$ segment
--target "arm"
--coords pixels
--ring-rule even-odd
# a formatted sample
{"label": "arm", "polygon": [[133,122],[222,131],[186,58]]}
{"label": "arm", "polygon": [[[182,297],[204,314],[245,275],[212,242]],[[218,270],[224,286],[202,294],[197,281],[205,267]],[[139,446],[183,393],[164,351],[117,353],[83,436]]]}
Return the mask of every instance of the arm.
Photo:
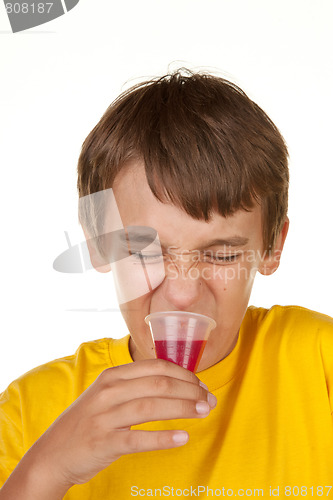
{"label": "arm", "polygon": [[[124,454],[172,448],[186,443],[188,436],[185,432],[186,441],[177,442],[174,438],[180,432],[170,430],[154,431],[131,430],[131,426],[152,421],[189,418],[201,418],[207,416],[216,403],[215,396],[209,397],[214,401],[208,404],[208,391],[200,385],[199,379],[192,373],[170,362],[155,359],[141,361],[105,370],[87,390],[65,411],[56,420],[28,451],[9,478],[0,492],[0,500],[41,499],[53,500],[61,499],[71,486],[87,482],[98,473]],[[206,410],[199,413],[197,405],[198,401]]]}
{"label": "arm", "polygon": [[25,455],[3,486],[0,491],[0,500],[61,500],[69,489],[70,485],[63,484],[54,477],[51,471],[38,462],[38,452],[33,445]]}

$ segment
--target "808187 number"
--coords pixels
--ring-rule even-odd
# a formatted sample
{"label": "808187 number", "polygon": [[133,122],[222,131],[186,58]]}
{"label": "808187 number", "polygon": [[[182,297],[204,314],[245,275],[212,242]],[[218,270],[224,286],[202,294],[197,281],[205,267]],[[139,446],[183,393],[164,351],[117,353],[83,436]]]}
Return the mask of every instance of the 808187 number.
{"label": "808187 number", "polygon": [[296,486],[287,486],[284,488],[284,492],[285,496],[293,496],[291,497],[300,496],[328,496],[332,488],[332,486],[319,486],[315,487],[313,486],[309,487],[303,486],[300,487]]}
{"label": "808187 number", "polygon": [[6,10],[8,14],[14,13],[19,14],[19,13],[24,14],[33,13],[31,14],[37,13],[42,14],[46,13],[48,14],[53,6],[53,2],[47,3],[41,3],[43,2],[35,3],[23,3],[21,4],[17,2],[15,3],[5,3]]}

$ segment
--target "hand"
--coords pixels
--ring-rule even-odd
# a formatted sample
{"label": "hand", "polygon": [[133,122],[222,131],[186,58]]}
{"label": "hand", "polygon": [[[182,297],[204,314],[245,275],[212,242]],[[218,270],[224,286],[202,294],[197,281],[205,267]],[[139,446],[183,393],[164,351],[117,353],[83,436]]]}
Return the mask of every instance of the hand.
{"label": "hand", "polygon": [[[216,398],[201,385],[199,379],[191,372],[175,364],[163,360],[156,359],[139,361],[104,370],[93,384],[65,411],[57,419],[33,446],[31,450],[40,465],[68,489],[75,484],[85,483],[124,454],[172,448],[186,443],[188,439],[187,433],[173,430],[151,431],[131,430],[132,425],[161,420],[205,417],[216,404]],[[182,441],[177,441],[177,436],[186,438]]]}

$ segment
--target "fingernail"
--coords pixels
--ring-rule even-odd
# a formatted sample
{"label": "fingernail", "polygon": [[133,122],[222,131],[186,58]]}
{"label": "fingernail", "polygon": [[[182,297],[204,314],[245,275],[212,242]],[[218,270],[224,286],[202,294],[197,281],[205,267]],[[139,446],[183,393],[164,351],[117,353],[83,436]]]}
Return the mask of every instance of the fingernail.
{"label": "fingernail", "polygon": [[196,410],[198,414],[204,414],[209,413],[210,409],[208,403],[204,401],[200,401],[196,403]]}
{"label": "fingernail", "polygon": [[215,407],[217,404],[217,400],[216,396],[211,393],[209,393],[208,396],[208,402],[211,408],[215,408]]}
{"label": "fingernail", "polygon": [[205,390],[209,391],[208,386],[207,388],[207,384],[206,386],[202,381],[199,381],[199,385],[203,387]]}
{"label": "fingernail", "polygon": [[176,444],[180,445],[184,444],[188,441],[189,437],[188,433],[184,431],[179,431],[173,434],[173,440]]}

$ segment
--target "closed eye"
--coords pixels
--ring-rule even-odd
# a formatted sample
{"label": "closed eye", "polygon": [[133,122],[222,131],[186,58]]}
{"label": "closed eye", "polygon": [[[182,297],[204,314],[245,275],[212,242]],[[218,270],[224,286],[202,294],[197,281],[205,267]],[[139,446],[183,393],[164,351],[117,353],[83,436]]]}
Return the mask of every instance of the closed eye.
{"label": "closed eye", "polygon": [[216,264],[226,264],[233,263],[237,261],[241,254],[225,255],[220,255],[204,254],[203,257],[203,261],[206,262]]}
{"label": "closed eye", "polygon": [[160,253],[156,254],[152,254],[140,252],[131,252],[130,256],[134,257],[134,259],[138,261],[138,262],[143,261],[146,263],[154,263],[160,261],[162,258],[163,260],[163,255]]}

